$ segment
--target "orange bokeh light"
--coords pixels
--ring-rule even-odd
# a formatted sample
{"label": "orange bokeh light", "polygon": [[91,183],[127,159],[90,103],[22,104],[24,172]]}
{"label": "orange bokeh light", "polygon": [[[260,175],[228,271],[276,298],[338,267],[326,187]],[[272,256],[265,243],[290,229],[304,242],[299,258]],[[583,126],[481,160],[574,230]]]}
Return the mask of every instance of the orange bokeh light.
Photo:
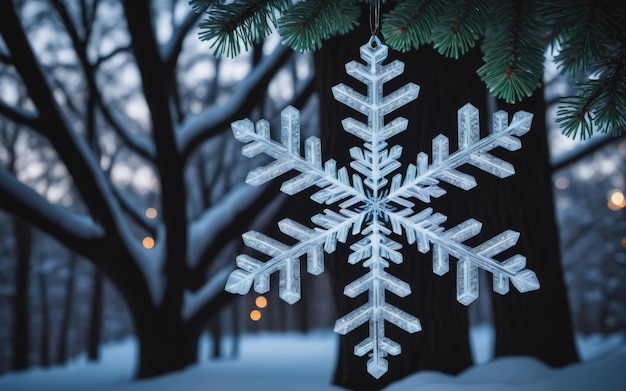
{"label": "orange bokeh light", "polygon": [[250,312],[250,319],[254,321],[257,321],[261,319],[261,313],[260,311],[255,309]]}
{"label": "orange bokeh light", "polygon": [[150,237],[145,237],[142,242],[143,246],[147,249],[150,249],[154,247],[155,243],[154,239]]}
{"label": "orange bokeh light", "polygon": [[258,308],[265,308],[267,305],[267,300],[265,297],[261,296],[260,296],[256,298],[255,303]]}
{"label": "orange bokeh light", "polygon": [[622,208],[626,207],[626,199],[622,191],[618,190],[615,190],[610,193],[609,199],[607,203],[608,208],[614,211],[618,210]]}

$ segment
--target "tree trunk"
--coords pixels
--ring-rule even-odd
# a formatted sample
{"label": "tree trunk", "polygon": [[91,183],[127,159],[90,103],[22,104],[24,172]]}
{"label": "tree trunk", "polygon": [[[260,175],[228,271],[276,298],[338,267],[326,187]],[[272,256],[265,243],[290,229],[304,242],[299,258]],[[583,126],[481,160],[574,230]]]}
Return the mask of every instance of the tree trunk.
{"label": "tree trunk", "polygon": [[184,369],[197,361],[197,349],[200,330],[194,330],[187,324],[180,319],[180,313],[171,313],[158,309],[147,311],[143,308],[143,319],[137,319],[137,314],[134,314],[136,331],[139,344],[139,364],[136,374],[136,378],[149,378]]}
{"label": "tree trunk", "polygon": [[87,338],[88,342],[88,361],[95,361],[99,360],[99,349],[101,337],[102,325],[103,297],[103,275],[97,268],[93,268],[93,289],[91,298],[90,313]]}
{"label": "tree trunk", "polygon": [[73,306],[74,283],[76,271],[76,264],[77,260],[75,254],[70,254],[68,275],[66,283],[66,287],[65,291],[66,293],[64,302],[61,322],[59,332],[57,352],[55,360],[55,364],[62,364],[66,362],[68,357],[68,337],[71,324],[70,324]]}
{"label": "tree trunk", "polygon": [[234,300],[230,307],[231,316],[232,324],[232,343],[231,358],[236,358],[239,356],[240,346],[241,328],[241,324],[242,320],[240,316],[239,300]]}
{"label": "tree trunk", "polygon": [[15,294],[13,304],[13,330],[12,343],[13,347],[12,358],[12,370],[20,370],[28,368],[29,364],[29,355],[30,345],[29,334],[30,326],[29,315],[30,311],[29,304],[29,280],[31,249],[31,229],[28,223],[20,217],[13,216],[13,226],[15,238],[16,258],[15,289]]}
{"label": "tree trunk", "polygon": [[50,366],[50,330],[49,309],[47,297],[47,286],[44,273],[42,272],[37,273],[41,306],[41,312],[42,322],[40,330],[40,364],[42,367],[46,367]]}
{"label": "tree trunk", "polygon": [[507,158],[515,167],[516,175],[501,181],[492,182],[483,188],[490,200],[489,209],[481,216],[485,229],[503,230],[509,228],[522,233],[516,249],[527,258],[528,267],[535,271],[542,285],[539,291],[520,294],[512,288],[510,293],[504,296],[493,294],[494,319],[496,332],[496,356],[513,355],[531,355],[551,366],[560,367],[578,360],[574,341],[567,294],[561,263],[558,228],[556,224],[552,182],[545,119],[545,105],[542,87],[531,97],[514,106],[499,104],[512,115],[513,111],[524,110],[534,113],[531,131],[522,138],[523,148]]}
{"label": "tree trunk", "polygon": [[210,320],[209,325],[209,332],[212,338],[212,347],[210,355],[210,359],[218,359],[222,357],[222,346],[223,334],[220,314],[218,313]]}
{"label": "tree trunk", "polygon": [[[403,243],[403,264],[390,267],[390,272],[410,283],[413,291],[409,297],[399,300],[390,294],[389,302],[421,319],[423,329],[420,333],[409,334],[394,327],[389,328],[388,336],[402,345],[401,356],[388,358],[390,371],[377,380],[366,372],[367,357],[355,357],[354,346],[366,337],[366,325],[340,338],[338,360],[334,378],[334,384],[357,390],[378,390],[390,383],[416,371],[426,369],[455,374],[472,365],[469,345],[467,309],[456,301],[456,273],[450,272],[440,278],[432,273],[432,253],[420,254],[415,246],[404,243],[402,239],[394,235],[393,239]],[[405,74],[385,84],[385,95],[411,81],[421,86],[419,98],[388,116],[387,121],[400,115],[410,120],[406,131],[390,140],[390,145],[398,144],[404,146],[402,162],[404,167],[414,161],[419,150],[431,154],[431,139],[443,131],[450,139],[450,145],[455,145],[457,136],[457,110],[469,101],[484,113],[486,106],[486,90],[475,71],[481,64],[480,53],[475,49],[458,60],[446,59],[429,47],[423,47],[418,50],[403,54],[390,50],[388,61],[398,59],[405,63]],[[359,48],[370,36],[367,19],[362,17],[360,26],[352,33],[326,41],[322,49],[314,53],[317,86],[320,97],[320,123],[325,160],[331,157],[341,166],[349,164],[348,149],[361,143],[341,129],[341,119],[356,114],[332,98],[330,88],[342,81],[363,92],[363,85],[345,74],[345,63],[359,58]],[[340,245],[336,253],[327,257],[327,264],[333,280],[335,300],[340,317],[362,304],[343,296],[343,287],[363,274],[363,267],[347,265],[348,246]],[[467,193],[448,186],[446,195],[428,205],[417,205],[416,210],[430,206],[448,216],[446,227],[451,227],[471,217],[467,213]],[[483,129],[485,121],[481,118]]]}

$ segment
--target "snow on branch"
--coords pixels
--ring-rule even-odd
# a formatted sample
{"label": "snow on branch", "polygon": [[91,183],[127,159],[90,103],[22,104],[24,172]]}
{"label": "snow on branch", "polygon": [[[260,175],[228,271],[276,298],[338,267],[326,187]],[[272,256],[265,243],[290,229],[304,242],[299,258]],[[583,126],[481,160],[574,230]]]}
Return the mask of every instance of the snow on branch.
{"label": "snow on branch", "polygon": [[96,89],[95,95],[103,115],[106,120],[131,150],[137,153],[148,161],[154,161],[155,151],[154,145],[149,142],[144,138],[134,133],[125,125],[125,121],[114,111],[110,109],[104,101],[100,93]]}
{"label": "snow on branch", "polygon": [[211,246],[222,229],[230,224],[237,217],[238,213],[255,203],[264,191],[264,187],[251,188],[243,184],[240,184],[232,189],[225,195],[214,205],[203,212],[196,220],[191,223],[189,238],[188,264],[191,269],[195,268],[199,262],[206,249]]}
{"label": "snow on branch", "polygon": [[4,168],[0,165],[0,193],[2,200],[0,207],[8,212],[17,214],[27,219],[41,229],[65,244],[76,244],[82,241],[82,247],[87,248],[90,241],[101,239],[104,235],[104,230],[88,216],[78,215],[58,205],[50,203],[32,189],[19,181]]}
{"label": "snow on branch", "polygon": [[182,320],[189,320],[194,317],[203,306],[218,294],[221,293],[229,275],[233,270],[233,266],[227,266],[212,274],[208,282],[204,284],[202,288],[195,292],[185,291],[184,302],[182,308]]}
{"label": "snow on branch", "polygon": [[255,91],[265,86],[270,80],[275,71],[281,67],[291,54],[291,50],[279,44],[272,54],[266,56],[260,64],[253,69],[250,73],[239,85],[232,97],[225,104],[210,107],[202,112],[194,115],[189,115],[179,127],[177,133],[177,143],[179,150],[184,156],[188,156],[201,141],[226,129],[232,121],[243,116],[242,112],[245,108],[246,104],[255,105],[257,101],[253,102],[250,98],[256,96]]}

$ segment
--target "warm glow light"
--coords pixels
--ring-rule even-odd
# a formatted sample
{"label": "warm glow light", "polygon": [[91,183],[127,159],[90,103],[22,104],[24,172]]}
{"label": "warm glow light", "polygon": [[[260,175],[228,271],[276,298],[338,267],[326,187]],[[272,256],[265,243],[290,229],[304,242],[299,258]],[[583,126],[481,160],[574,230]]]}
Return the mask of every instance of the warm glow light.
{"label": "warm glow light", "polygon": [[623,237],[621,241],[622,246],[625,247],[626,247],[626,237]]}
{"label": "warm glow light", "polygon": [[555,186],[559,189],[565,189],[569,187],[570,182],[568,178],[564,177],[559,177],[555,182]]}
{"label": "warm glow light", "polygon": [[255,303],[258,308],[265,308],[267,305],[267,300],[265,297],[261,296],[260,296],[256,298]]}
{"label": "warm glow light", "polygon": [[151,208],[147,208],[145,213],[148,218],[153,219],[157,217],[157,211],[155,208],[149,207]]}
{"label": "warm glow light", "polygon": [[153,248],[155,243],[153,238],[149,237],[145,237],[142,242],[143,246],[147,249],[149,249]]}
{"label": "warm glow light", "polygon": [[611,192],[607,205],[610,209],[615,211],[620,209],[626,207],[626,199],[622,191],[618,190],[615,190]]}
{"label": "warm glow light", "polygon": [[619,205],[620,205],[623,203],[624,203],[625,198],[622,192],[618,191],[616,191],[611,194],[611,200],[614,204]]}
{"label": "warm glow light", "polygon": [[261,318],[261,313],[260,311],[255,309],[250,312],[250,316],[251,320],[256,321],[260,320]]}

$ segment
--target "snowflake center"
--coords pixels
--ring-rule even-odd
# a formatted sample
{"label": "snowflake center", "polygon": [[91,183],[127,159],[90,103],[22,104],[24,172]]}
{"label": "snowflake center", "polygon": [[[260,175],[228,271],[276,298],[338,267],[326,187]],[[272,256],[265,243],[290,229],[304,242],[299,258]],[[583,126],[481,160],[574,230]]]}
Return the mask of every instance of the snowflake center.
{"label": "snowflake center", "polygon": [[385,195],[370,195],[366,200],[364,204],[361,208],[357,208],[357,212],[366,213],[368,216],[367,221],[377,220],[385,216],[387,212],[392,211],[392,207],[389,205],[388,200]]}

